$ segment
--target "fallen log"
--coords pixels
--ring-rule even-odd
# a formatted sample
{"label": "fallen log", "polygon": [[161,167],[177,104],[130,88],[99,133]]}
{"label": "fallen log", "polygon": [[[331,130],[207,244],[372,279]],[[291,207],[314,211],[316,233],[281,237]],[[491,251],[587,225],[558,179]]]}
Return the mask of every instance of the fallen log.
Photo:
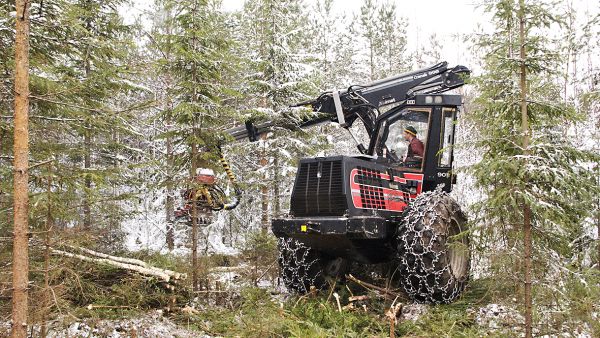
{"label": "fallen log", "polygon": [[[104,264],[138,273],[147,276],[155,277],[167,283],[186,278],[185,274],[178,273],[170,270],[162,269],[150,266],[145,267],[140,265],[124,263],[123,262],[112,259],[114,256],[102,254],[109,258],[101,258],[97,255],[99,257],[91,257],[52,248],[51,251],[54,255],[58,255],[66,257],[74,258],[85,261],[90,262]],[[93,252],[100,255],[101,253]]]}
{"label": "fallen log", "polygon": [[146,262],[136,259],[123,257],[113,256],[92,250],[87,248],[68,245],[69,248],[76,250],[95,256],[103,258],[111,259],[116,261],[129,264],[138,265],[145,267],[149,266]]}
{"label": "fallen log", "polygon": [[68,246],[68,247],[73,249],[78,250],[84,253],[101,258],[110,260],[116,262],[132,265],[136,265],[141,267],[147,269],[163,273],[177,280],[182,279],[186,279],[186,275],[178,272],[166,269],[160,269],[148,264],[142,260],[124,257],[114,256],[106,254],[82,247]]}

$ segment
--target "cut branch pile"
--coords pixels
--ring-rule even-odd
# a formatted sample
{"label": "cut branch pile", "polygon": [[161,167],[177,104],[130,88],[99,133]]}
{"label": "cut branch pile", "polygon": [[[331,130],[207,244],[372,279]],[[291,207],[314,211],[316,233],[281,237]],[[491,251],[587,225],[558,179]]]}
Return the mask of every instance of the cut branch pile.
{"label": "cut branch pile", "polygon": [[174,289],[174,286],[169,284],[175,284],[177,281],[186,279],[188,275],[166,269],[161,269],[150,265],[140,260],[136,259],[114,256],[102,253],[85,248],[70,246],[68,247],[80,253],[66,252],[68,251],[60,250],[53,248],[51,249],[53,254],[66,257],[74,258],[88,262],[103,264],[126,270],[135,272],[145,276],[155,277],[166,283],[168,289]]}
{"label": "cut branch pile", "polygon": [[350,274],[345,276],[347,279],[357,284],[370,291],[373,291],[385,298],[392,300],[402,300],[406,301],[410,299],[407,295],[402,292],[398,290],[392,290],[385,288],[360,280],[352,275]]}

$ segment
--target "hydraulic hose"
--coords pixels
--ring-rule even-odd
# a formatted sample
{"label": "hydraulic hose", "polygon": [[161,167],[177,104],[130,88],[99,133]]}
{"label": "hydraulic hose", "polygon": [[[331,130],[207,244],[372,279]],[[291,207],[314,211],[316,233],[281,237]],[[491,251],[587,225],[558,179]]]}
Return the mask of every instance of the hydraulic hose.
{"label": "hydraulic hose", "polygon": [[225,158],[222,150],[220,146],[218,146],[219,155],[220,157],[219,161],[223,167],[225,172],[233,186],[235,194],[229,203],[225,203],[222,208],[225,210],[231,210],[235,208],[239,205],[242,192],[240,188],[236,178],[228,162]]}

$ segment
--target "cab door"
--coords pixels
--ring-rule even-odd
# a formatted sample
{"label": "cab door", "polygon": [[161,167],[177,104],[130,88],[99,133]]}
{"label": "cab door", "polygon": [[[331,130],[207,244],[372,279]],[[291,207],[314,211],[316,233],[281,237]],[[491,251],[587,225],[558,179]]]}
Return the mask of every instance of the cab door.
{"label": "cab door", "polygon": [[[421,174],[423,178],[423,191],[430,191],[441,185],[444,191],[451,192],[452,176],[453,150],[457,107],[447,107],[440,105],[435,106],[404,107],[396,112],[391,113],[380,121],[373,143],[370,148],[372,153],[388,163],[396,170],[405,173]],[[403,131],[410,126],[417,130],[416,138],[424,145],[424,156],[416,161],[407,159],[409,141]]]}

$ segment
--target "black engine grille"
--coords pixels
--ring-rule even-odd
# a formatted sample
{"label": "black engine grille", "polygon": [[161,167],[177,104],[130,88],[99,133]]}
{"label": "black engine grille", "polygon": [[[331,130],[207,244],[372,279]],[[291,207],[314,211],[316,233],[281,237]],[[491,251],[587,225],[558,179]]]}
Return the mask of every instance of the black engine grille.
{"label": "black engine grille", "polygon": [[346,197],[343,193],[343,180],[342,161],[330,161],[308,162],[301,163],[297,176],[296,182],[291,199],[291,211],[294,216],[340,216],[344,214],[347,208]]}

